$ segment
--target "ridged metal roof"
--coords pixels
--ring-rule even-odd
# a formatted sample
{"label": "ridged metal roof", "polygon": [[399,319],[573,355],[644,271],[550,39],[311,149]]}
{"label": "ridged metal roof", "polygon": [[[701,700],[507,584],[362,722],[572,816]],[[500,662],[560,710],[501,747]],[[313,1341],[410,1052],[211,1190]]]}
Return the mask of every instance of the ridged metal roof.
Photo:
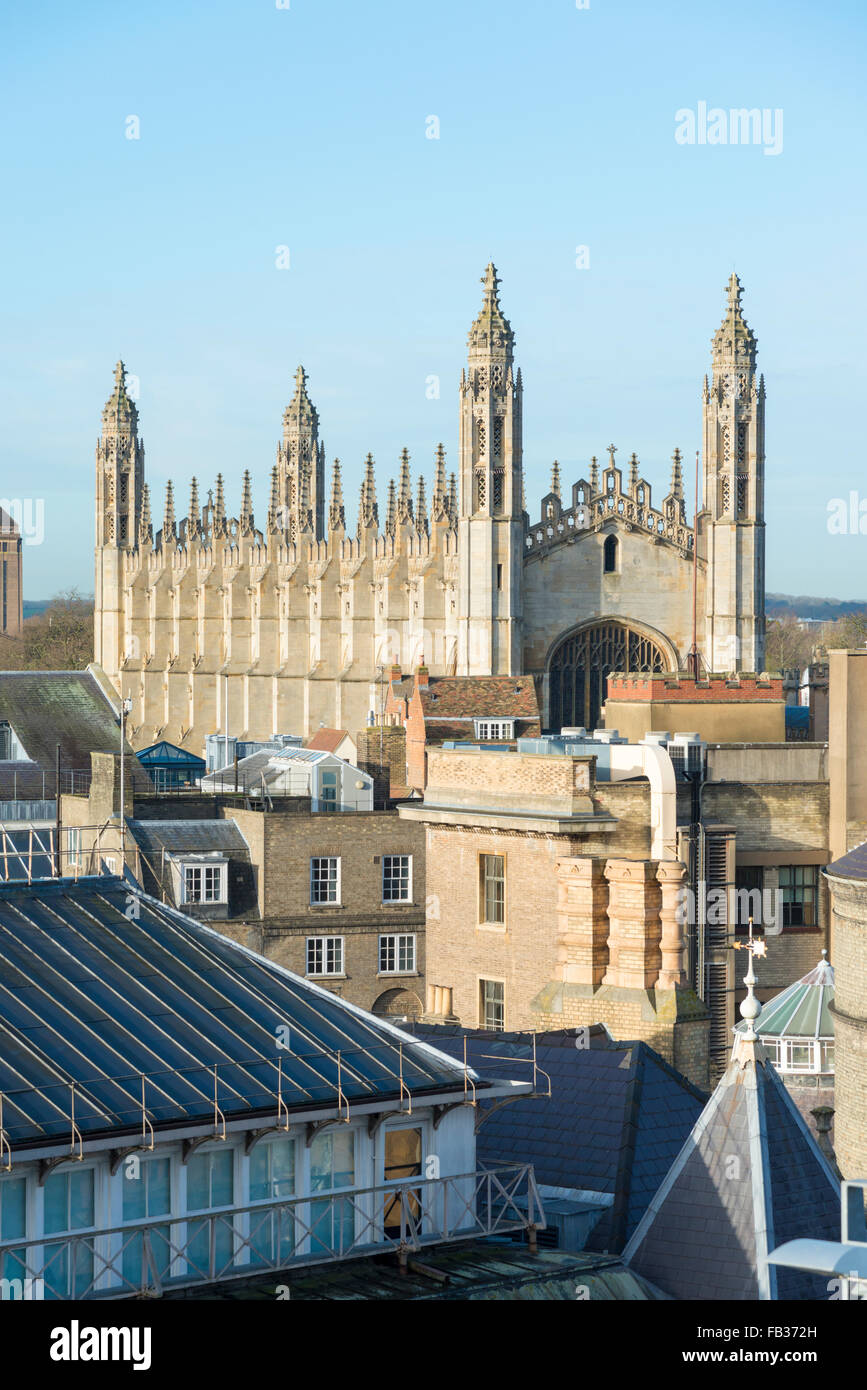
{"label": "ridged metal roof", "polygon": [[0,1091],[3,1095],[3,1123],[12,1146],[70,1142],[72,1086],[74,1082],[75,1120],[84,1137],[126,1130],[142,1132],[142,1077],[148,1116],[154,1126],[213,1121],[215,1064],[218,1105],[228,1120],[277,1110],[278,1058],[282,1064],[282,1097],[290,1112],[337,1104],[339,1064],[341,1092],[350,1104],[400,1094],[400,1073],[411,1094],[464,1089],[464,1068],[447,1056],[179,912],[135,892],[116,876],[0,887]]}
{"label": "ridged metal roof", "polygon": [[[762,1006],[756,1029],[760,1037],[772,1037],[794,1039],[832,1040],[834,1036],[834,1022],[829,1006],[835,994],[834,970],[826,958],[827,952],[822,950],[823,959],[808,973]],[[737,1031],[744,1033],[748,1026],[746,1022],[737,1024]]]}

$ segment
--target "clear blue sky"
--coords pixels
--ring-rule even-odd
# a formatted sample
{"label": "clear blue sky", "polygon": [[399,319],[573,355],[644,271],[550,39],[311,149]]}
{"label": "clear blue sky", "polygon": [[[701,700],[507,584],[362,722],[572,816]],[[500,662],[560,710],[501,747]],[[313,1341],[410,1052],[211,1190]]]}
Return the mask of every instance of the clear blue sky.
{"label": "clear blue sky", "polygon": [[[363,455],[374,451],[381,501],[404,444],[429,478],[438,439],[456,462],[458,380],[486,260],[495,259],[525,381],[524,443],[528,501],[534,514],[556,455],[570,484],[610,442],[638,455],[651,482],[667,484],[674,445],[690,456],[699,443],[700,389],[731,269],[739,271],[767,385],[768,588],[867,600],[867,537],[827,534],[828,499],[866,490],[861,405],[865,395],[865,7],[854,0],[828,5],[735,0],[723,6],[594,0],[582,11],[570,0],[367,0],[292,0],[288,10],[270,0],[49,4],[6,8],[0,71],[3,289],[0,376],[0,496],[44,498],[45,542],[25,547],[25,596],[41,599],[70,584],[92,593],[94,443],[118,355],[141,380],[140,413],[157,523],[168,476],[184,509],[193,472],[205,490],[221,469],[236,511],[243,468],[251,468],[261,525],[276,443],[297,363],[305,363],[328,455],[342,458],[348,511],[354,526]],[[675,111],[698,106],[783,108],[783,150],[675,143]],[[425,398],[426,377],[440,376],[440,400]],[[440,118],[440,140],[424,138],[427,116]],[[575,269],[575,246],[589,246],[589,269]],[[290,270],[275,268],[277,246],[290,247]],[[140,118],[140,140],[125,138],[128,116]]]}

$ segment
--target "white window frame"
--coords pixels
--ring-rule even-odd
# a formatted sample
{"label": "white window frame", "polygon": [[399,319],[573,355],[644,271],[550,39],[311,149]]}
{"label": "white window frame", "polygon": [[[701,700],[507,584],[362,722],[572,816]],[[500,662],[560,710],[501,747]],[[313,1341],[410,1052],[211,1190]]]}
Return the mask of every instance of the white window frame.
{"label": "white window frame", "polygon": [[[379,935],[379,975],[417,975],[417,938],[415,933],[387,933]],[[411,942],[411,965],[404,967],[400,967],[401,942]],[[384,963],[384,952],[391,951],[395,964],[391,967]]]}
{"label": "white window frame", "polygon": [[[308,978],[333,978],[345,976],[345,937],[336,935],[330,934],[307,937],[305,943],[305,973]],[[328,960],[329,946],[333,947],[333,954],[339,953],[339,969],[328,969]],[[323,969],[311,969],[311,945],[314,949],[314,953],[318,949]]]}
{"label": "white window frame", "polygon": [[[382,883],[381,887],[382,895],[383,904],[406,903],[411,903],[413,898],[413,856],[409,854],[391,854],[382,856]],[[391,896],[386,898],[386,866],[388,861],[403,860],[407,861],[407,879],[405,896],[399,897]]]}
{"label": "white window frame", "polygon": [[[213,906],[226,905],[228,901],[227,888],[227,865],[225,861],[205,861],[191,860],[182,862],[181,867],[182,903],[197,906]],[[204,896],[205,872],[216,873],[219,880],[219,897]],[[201,880],[202,896],[190,897],[188,889],[188,873],[200,872]]]}
{"label": "white window frame", "polygon": [[[342,887],[341,856],[310,856],[310,906],[315,908],[340,906]],[[315,877],[314,865],[329,864],[336,864],[336,873],[334,881],[335,897],[319,898],[314,896],[314,887],[322,881]],[[325,881],[330,883],[330,878]]]}
{"label": "white window frame", "polygon": [[475,726],[476,738],[483,742],[491,741],[495,742],[510,741],[514,738],[514,719],[476,719],[474,722]]}
{"label": "white window frame", "polygon": [[[819,1071],[820,1067],[817,1063],[817,1043],[810,1039],[787,1039],[783,1041],[784,1056],[783,1069],[790,1074],[810,1074]],[[805,1065],[794,1061],[794,1050],[797,1046],[809,1049],[810,1059],[809,1064]]]}
{"label": "white window frame", "polygon": [[75,827],[69,826],[67,830],[67,868],[77,868],[81,866],[82,856],[82,842],[81,827]]}

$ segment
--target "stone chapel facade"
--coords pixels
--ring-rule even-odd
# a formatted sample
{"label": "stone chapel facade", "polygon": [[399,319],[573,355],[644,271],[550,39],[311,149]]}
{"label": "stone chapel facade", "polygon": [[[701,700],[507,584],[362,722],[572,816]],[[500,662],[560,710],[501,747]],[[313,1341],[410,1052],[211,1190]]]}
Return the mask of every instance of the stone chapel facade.
{"label": "stone chapel facade", "polygon": [[239,737],[268,737],[276,732],[311,733],[321,726],[360,729],[380,704],[379,668],[415,669],[423,660],[432,675],[532,675],[538,686],[543,727],[596,726],[609,672],[674,671],[687,665],[694,632],[701,670],[760,672],[764,662],[764,382],[756,372],[756,338],[743,319],[739,278],[731,275],[723,324],[713,338],[711,378],[703,386],[704,498],[695,533],[687,518],[681,454],[675,449],[669,490],[658,505],[633,453],[624,472],[611,445],[605,467],[592,460],[587,475],[564,492],[555,460],[551,486],[533,523],[524,506],[521,374],[514,364],[514,334],[500,307],[498,275],[488,264],[481,311],[470,329],[468,363],[461,375],[458,468],[447,478],[445,449],[437,446],[430,502],[421,475],[414,498],[407,450],[380,511],[372,455],[367,455],[357,526],[347,523],[339,460],[334,460],[327,500],[325,450],[303,367],[284,415],[264,529],[254,525],[249,472],[245,473],[239,515],[228,515],[222,475],[203,501],[193,477],[187,515],[176,515],[173,485],[167,487],[162,527],[154,529],[136,406],[128,394],[123,363],[118,363],[96,450],[95,659],[133,705],[128,728],[137,748],[164,738],[199,751],[207,734],[227,728]]}

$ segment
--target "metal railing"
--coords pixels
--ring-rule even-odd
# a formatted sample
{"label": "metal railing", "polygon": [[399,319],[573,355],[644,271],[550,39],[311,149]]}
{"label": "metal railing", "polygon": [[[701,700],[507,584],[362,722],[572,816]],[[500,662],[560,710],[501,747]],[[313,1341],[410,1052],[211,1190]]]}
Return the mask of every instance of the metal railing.
{"label": "metal railing", "polygon": [[409,1252],[448,1241],[485,1238],[546,1227],[532,1165],[504,1164],[491,1169],[431,1179],[419,1178],[348,1191],[316,1194],[220,1211],[175,1215],[109,1229],[32,1241],[8,1240],[0,1243],[0,1281],[5,1288],[19,1284],[45,1299],[118,1299],[245,1279],[311,1265],[392,1252],[405,1261]]}

